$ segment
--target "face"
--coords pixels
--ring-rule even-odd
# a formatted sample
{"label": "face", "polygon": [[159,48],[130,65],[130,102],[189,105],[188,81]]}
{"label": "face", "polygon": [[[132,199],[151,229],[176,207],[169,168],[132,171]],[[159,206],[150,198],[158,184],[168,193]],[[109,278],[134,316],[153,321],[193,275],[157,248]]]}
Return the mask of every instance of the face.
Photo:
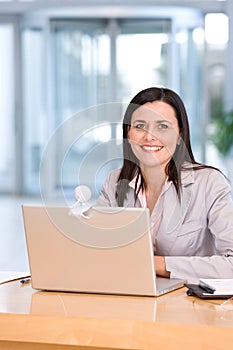
{"label": "face", "polygon": [[174,108],[167,103],[160,101],[156,101],[152,102],[149,102],[141,106],[133,113],[131,123],[128,133],[128,140],[131,145],[133,152],[139,161],[141,167],[151,167],[156,166],[165,167],[171,159],[180,140],[178,123]]}

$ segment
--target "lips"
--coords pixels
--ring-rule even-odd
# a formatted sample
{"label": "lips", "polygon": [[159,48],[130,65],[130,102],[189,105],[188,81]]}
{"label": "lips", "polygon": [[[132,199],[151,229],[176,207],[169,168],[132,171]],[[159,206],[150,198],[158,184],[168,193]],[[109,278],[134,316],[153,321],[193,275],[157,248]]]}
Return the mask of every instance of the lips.
{"label": "lips", "polygon": [[142,145],[141,148],[146,151],[149,152],[155,152],[159,151],[164,147],[162,146],[152,146]]}

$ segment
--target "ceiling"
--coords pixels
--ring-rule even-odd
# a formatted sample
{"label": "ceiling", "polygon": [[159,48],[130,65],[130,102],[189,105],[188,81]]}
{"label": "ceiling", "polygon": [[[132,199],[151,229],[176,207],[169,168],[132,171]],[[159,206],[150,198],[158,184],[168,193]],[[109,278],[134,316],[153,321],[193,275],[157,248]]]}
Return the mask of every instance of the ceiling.
{"label": "ceiling", "polygon": [[227,0],[185,0],[181,1],[177,0],[0,0],[0,14],[15,14],[33,12],[43,10],[50,10],[56,9],[60,7],[68,8],[79,7],[108,7],[116,7],[118,8],[144,6],[142,7],[160,6],[184,6],[198,8],[204,12],[225,12],[225,9]]}

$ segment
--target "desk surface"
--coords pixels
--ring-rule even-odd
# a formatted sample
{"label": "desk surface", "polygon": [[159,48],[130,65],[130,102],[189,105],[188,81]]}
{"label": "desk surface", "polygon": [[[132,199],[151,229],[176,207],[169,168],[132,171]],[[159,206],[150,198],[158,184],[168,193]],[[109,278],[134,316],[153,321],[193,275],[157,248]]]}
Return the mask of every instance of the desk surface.
{"label": "desk surface", "polygon": [[68,349],[72,349],[75,345],[75,349],[156,349],[175,349],[187,347],[191,349],[232,349],[233,339],[233,300],[203,300],[186,296],[186,287],[159,297],[145,297],[66,293],[34,291],[30,284],[20,285],[19,280],[0,285],[0,349]]}

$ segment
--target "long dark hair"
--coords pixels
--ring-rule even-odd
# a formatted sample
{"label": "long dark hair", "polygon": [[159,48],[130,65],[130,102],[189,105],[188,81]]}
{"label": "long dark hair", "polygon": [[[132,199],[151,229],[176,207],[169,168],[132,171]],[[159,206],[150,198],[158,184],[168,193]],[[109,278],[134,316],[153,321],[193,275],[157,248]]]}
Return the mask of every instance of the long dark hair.
{"label": "long dark hair", "polygon": [[176,189],[177,194],[180,200],[181,190],[181,171],[185,162],[188,162],[194,170],[210,167],[196,162],[191,148],[189,124],[186,109],[179,95],[170,89],[157,87],[152,87],[141,91],[131,100],[126,110],[123,120],[123,165],[120,172],[116,189],[116,198],[119,206],[123,206],[129,187],[128,184],[136,175],[135,200],[136,201],[139,191],[145,188],[145,183],[141,171],[138,160],[135,156],[128,141],[128,132],[131,126],[131,121],[133,112],[142,105],[148,102],[161,101],[167,103],[174,108],[178,123],[181,142],[177,146],[172,158],[166,166],[165,170],[169,180],[172,181]]}

